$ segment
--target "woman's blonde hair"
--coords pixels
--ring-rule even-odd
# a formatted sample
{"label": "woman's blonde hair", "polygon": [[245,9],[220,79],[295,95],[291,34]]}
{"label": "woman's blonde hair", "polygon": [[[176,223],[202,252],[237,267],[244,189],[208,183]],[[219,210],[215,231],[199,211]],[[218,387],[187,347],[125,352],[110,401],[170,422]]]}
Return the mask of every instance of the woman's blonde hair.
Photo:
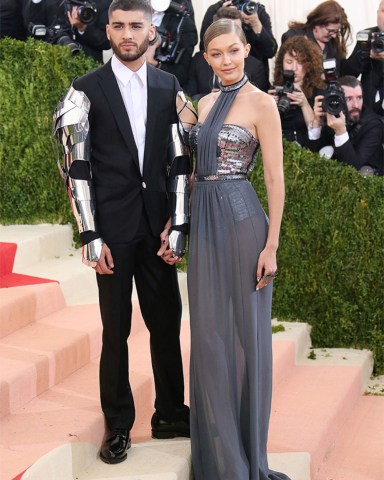
{"label": "woman's blonde hair", "polygon": [[207,29],[204,35],[204,46],[205,52],[207,52],[207,48],[210,42],[218,36],[226,34],[235,33],[244,45],[246,45],[247,41],[244,33],[241,27],[231,19],[223,18],[213,22]]}

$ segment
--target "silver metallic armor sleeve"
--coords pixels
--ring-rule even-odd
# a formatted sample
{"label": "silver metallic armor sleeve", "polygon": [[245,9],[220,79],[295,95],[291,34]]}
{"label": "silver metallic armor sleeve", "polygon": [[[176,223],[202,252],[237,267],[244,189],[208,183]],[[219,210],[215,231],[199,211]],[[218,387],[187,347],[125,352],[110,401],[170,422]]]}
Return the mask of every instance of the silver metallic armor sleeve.
{"label": "silver metallic armor sleeve", "polygon": [[60,159],[57,160],[59,171],[66,185],[73,212],[78,226],[79,233],[89,232],[94,239],[83,245],[83,262],[90,266],[95,266],[99,259],[104,242],[97,233],[97,228],[95,220],[95,196],[92,181],[90,158],[89,133],[89,122],[88,117],[90,106],[90,101],[84,93],[75,89],[71,86],[62,101],[59,102],[53,117],[53,134],[62,148],[64,156],[64,165],[61,164]]}
{"label": "silver metallic armor sleeve", "polygon": [[183,121],[180,114],[188,103],[182,91],[178,92],[178,103],[182,102],[182,107],[179,111],[179,122],[170,126],[170,142],[168,150],[168,176],[167,189],[169,194],[171,207],[171,225],[169,235],[169,246],[175,256],[181,257],[185,254],[186,246],[186,235],[188,231],[189,219],[189,203],[190,185],[191,165],[190,150],[188,144],[188,125],[192,125]]}

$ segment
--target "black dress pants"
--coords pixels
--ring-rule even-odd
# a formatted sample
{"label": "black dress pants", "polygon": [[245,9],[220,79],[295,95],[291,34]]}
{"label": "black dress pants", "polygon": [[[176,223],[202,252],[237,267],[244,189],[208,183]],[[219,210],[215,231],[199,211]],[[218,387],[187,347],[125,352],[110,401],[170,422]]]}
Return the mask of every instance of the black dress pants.
{"label": "black dress pants", "polygon": [[165,421],[174,421],[184,418],[189,409],[184,404],[184,385],[180,344],[181,301],[178,285],[176,267],[168,265],[156,254],[160,246],[160,238],[152,237],[147,222],[144,216],[134,240],[128,244],[109,244],[114,263],[114,275],[97,275],[100,307],[103,327],[102,348],[100,363],[100,389],[101,405],[109,429],[120,428],[131,429],[135,418],[134,402],[129,380],[129,366],[127,341],[131,328],[132,305],[131,298],[134,277],[138,295],[141,312],[150,334],[150,347],[156,394],[155,409]]}

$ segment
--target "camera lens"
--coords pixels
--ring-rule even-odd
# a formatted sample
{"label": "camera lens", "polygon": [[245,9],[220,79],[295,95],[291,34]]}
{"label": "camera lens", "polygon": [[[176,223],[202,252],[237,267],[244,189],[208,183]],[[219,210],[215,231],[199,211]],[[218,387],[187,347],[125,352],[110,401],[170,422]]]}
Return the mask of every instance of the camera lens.
{"label": "camera lens", "polygon": [[60,37],[56,40],[57,45],[65,46],[69,47],[72,54],[76,54],[81,51],[81,47],[78,43],[74,42],[70,36],[64,35]]}
{"label": "camera lens", "polygon": [[257,12],[258,10],[258,5],[256,2],[252,1],[249,1],[244,4],[244,8],[243,10],[245,14],[250,15],[251,15]]}
{"label": "camera lens", "polygon": [[384,51],[384,38],[382,37],[377,37],[372,43],[372,48],[376,53],[380,53]]}
{"label": "camera lens", "polygon": [[79,7],[78,8],[78,14],[80,21],[84,24],[88,24],[92,23],[95,19],[95,11],[93,8],[85,6],[81,6]]}
{"label": "camera lens", "polygon": [[341,95],[332,93],[325,97],[324,96],[323,105],[323,110],[335,116],[339,115],[343,109],[343,99],[339,96]]}
{"label": "camera lens", "polygon": [[289,111],[291,102],[290,99],[286,96],[285,95],[281,97],[280,98],[277,104],[278,112],[279,110],[280,114],[284,115]]}

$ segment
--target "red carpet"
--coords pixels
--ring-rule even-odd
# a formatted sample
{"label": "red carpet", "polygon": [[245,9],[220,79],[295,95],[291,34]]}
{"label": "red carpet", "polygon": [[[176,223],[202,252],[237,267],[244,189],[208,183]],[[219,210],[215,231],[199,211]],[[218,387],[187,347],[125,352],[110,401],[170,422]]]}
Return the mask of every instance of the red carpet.
{"label": "red carpet", "polygon": [[0,242],[0,288],[4,288],[36,284],[52,282],[55,282],[56,280],[47,279],[14,273],[12,272],[17,248],[17,244],[13,243]]}

